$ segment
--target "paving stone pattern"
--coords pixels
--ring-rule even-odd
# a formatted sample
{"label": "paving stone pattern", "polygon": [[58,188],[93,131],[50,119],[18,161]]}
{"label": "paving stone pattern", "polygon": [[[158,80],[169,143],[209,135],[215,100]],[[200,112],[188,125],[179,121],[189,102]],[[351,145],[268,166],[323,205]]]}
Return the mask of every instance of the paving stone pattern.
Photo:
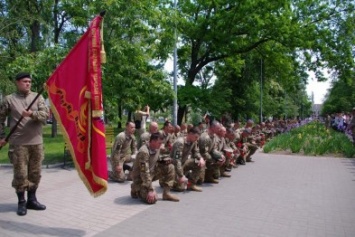
{"label": "paving stone pattern", "polygon": [[196,236],[285,237],[355,237],[355,159],[266,154],[259,151],[253,158],[255,162],[233,169],[231,178],[222,178],[219,184],[203,184],[203,193],[191,192],[176,193],[181,201],[177,203],[161,200],[162,191],[157,182],[154,183],[160,199],[155,205],[147,205],[130,198],[130,181],[123,184],[109,182],[109,190],[103,196],[92,198],[74,168],[43,168],[42,179],[38,193],[38,200],[47,206],[47,210],[43,211],[28,210],[27,215],[21,217],[16,214],[17,200],[14,190],[11,186],[12,174],[12,167],[0,166],[0,237],[15,236],[94,236],[98,237],[117,236],[170,236]]}

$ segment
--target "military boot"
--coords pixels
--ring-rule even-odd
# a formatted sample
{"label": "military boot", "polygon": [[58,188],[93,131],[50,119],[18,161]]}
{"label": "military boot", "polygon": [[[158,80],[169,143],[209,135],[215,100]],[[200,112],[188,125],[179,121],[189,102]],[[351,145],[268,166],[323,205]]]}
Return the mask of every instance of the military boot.
{"label": "military boot", "polygon": [[33,191],[28,191],[28,198],[27,203],[26,205],[27,209],[40,210],[45,210],[46,208],[46,206],[38,202],[36,196],[36,190],[31,190]]}
{"label": "military boot", "polygon": [[199,187],[194,184],[191,184],[191,187],[190,185],[189,190],[198,192],[202,192],[202,188]]}
{"label": "military boot", "polygon": [[162,199],[165,200],[177,202],[179,202],[179,198],[175,196],[170,193],[170,187],[164,187],[163,196],[162,194]]}
{"label": "military boot", "polygon": [[19,216],[23,216],[27,214],[26,203],[25,197],[25,193],[23,192],[17,192],[18,200],[18,208],[17,213]]}
{"label": "military boot", "polygon": [[138,196],[137,192],[131,189],[131,198],[136,199],[138,198]]}
{"label": "military boot", "polygon": [[220,175],[223,177],[231,177],[231,175],[225,172],[224,172]]}
{"label": "military boot", "polygon": [[210,179],[205,179],[205,183],[211,183],[218,184],[219,182],[219,180],[212,178],[208,178]]}
{"label": "military boot", "polygon": [[246,160],[246,162],[254,162],[251,157],[247,157]]}

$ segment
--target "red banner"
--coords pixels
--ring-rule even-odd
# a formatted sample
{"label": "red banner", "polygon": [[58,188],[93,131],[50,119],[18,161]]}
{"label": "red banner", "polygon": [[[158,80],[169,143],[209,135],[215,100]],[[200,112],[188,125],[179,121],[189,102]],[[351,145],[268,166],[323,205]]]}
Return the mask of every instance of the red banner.
{"label": "red banner", "polygon": [[60,123],[65,139],[67,143],[76,168],[80,177],[92,195],[96,197],[104,193],[107,189],[107,180],[108,172],[107,167],[105,139],[105,128],[103,119],[101,69],[101,58],[100,51],[101,47],[100,24],[102,20],[102,16],[97,16],[92,22],[89,28],[47,81],[47,91],[51,104],[51,108],[56,118]]}

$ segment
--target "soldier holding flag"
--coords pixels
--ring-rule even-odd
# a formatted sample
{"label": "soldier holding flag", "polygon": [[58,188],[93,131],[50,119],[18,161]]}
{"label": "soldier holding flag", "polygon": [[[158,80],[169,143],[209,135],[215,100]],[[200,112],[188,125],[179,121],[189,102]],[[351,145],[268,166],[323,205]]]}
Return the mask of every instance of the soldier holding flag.
{"label": "soldier holding flag", "polygon": [[[48,117],[48,109],[45,104],[44,98],[40,95],[31,91],[31,85],[32,79],[29,73],[18,73],[15,78],[15,82],[17,89],[16,93],[6,96],[0,106],[0,147],[3,147],[9,141],[9,157],[10,161],[13,165],[14,177],[12,182],[12,186],[16,191],[18,198],[18,207],[17,214],[22,216],[27,214],[27,209],[41,210],[45,210],[46,206],[39,203],[36,197],[36,193],[41,177],[41,167],[44,157],[42,129]],[[10,124],[11,129],[10,136],[5,138],[4,128],[5,120],[8,115],[11,119]],[[24,195],[27,190],[27,203]]]}

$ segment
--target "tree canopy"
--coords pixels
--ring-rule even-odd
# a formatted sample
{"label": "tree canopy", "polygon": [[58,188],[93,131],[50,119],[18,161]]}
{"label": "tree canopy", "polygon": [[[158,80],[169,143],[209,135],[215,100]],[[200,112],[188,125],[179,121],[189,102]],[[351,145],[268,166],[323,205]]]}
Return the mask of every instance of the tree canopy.
{"label": "tree canopy", "polygon": [[[355,22],[353,1],[325,0],[244,0],[240,1],[224,0],[178,0],[175,9],[173,1],[159,0],[124,1],[120,0],[97,1],[89,0],[33,0],[29,1],[13,0],[0,0],[0,58],[0,92],[6,94],[14,90],[11,80],[18,71],[30,71],[36,79],[34,85],[37,90],[54,70],[87,28],[89,21],[103,9],[107,11],[104,22],[104,42],[108,63],[103,66],[103,81],[104,105],[108,120],[122,121],[122,110],[133,111],[148,103],[153,111],[170,109],[174,96],[169,73],[164,68],[176,44],[178,55],[178,75],[183,84],[178,87],[178,124],[193,111],[209,111],[218,116],[228,112],[236,119],[267,117],[304,117],[310,114],[311,103],[305,90],[309,71],[314,71],[317,80],[327,80],[323,70],[331,70],[337,82],[345,87],[353,85],[354,71],[354,32]],[[335,107],[335,101],[330,95],[326,108]],[[347,99],[355,97],[350,91]]]}

